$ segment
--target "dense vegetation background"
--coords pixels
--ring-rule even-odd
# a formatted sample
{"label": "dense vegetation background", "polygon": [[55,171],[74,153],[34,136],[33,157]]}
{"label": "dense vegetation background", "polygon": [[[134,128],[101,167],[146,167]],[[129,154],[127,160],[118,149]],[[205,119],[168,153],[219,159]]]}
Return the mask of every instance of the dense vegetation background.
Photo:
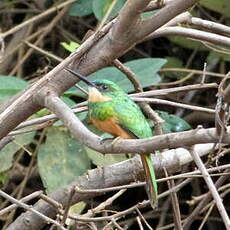
{"label": "dense vegetation background", "polygon": [[[5,0],[0,3],[1,52],[0,73],[0,104],[4,103],[30,84],[35,82],[53,68],[81,45],[82,41],[87,39],[90,33],[103,27],[104,24],[116,17],[126,0],[80,0],[72,4],[73,1],[55,1],[45,0],[39,1]],[[49,119],[50,112],[45,108],[34,114],[30,119],[40,120],[39,118],[47,117],[46,121],[27,128],[22,127],[14,131],[0,150],[0,189],[18,200],[32,194],[28,204],[34,204],[38,199],[47,199],[43,193],[51,193],[71,183],[88,170],[103,166],[107,166],[130,158],[129,154],[110,154],[102,155],[76,141],[70,134],[67,128],[59,121]],[[230,67],[229,47],[194,39],[179,35],[168,35],[145,41],[135,46],[118,59],[133,72],[145,91],[178,87],[196,84],[223,83],[221,90],[225,89],[228,82],[226,77]],[[170,196],[165,197],[160,200],[158,210],[154,211],[147,205],[114,219],[109,220],[95,221],[92,217],[105,217],[112,214],[121,212],[147,199],[143,185],[132,189],[108,192],[92,199],[85,199],[70,208],[70,213],[92,218],[85,222],[71,220],[67,218],[66,225],[74,229],[172,229],[175,222],[175,215]],[[199,107],[189,109],[183,106],[174,106],[170,104],[156,102],[150,105],[166,121],[162,127],[164,133],[195,129],[199,126],[206,128],[215,127],[215,111],[217,100],[217,86],[213,87],[158,96],[157,98]],[[186,176],[193,179],[177,192],[181,221],[192,217],[192,222],[188,229],[224,229],[225,227],[212,199],[203,206],[198,215],[192,216],[193,211],[205,198],[209,190],[200,175],[192,177],[182,175],[196,169],[195,163],[191,163],[182,167],[178,174],[182,177],[175,180],[175,184],[181,183]],[[195,17],[229,26],[230,20],[230,7],[229,0],[202,0],[189,9],[189,13]],[[116,82],[128,93],[134,93],[136,89],[124,74],[113,64],[90,75],[91,79],[107,78]],[[203,159],[207,168],[215,167],[229,164],[229,145],[222,145]],[[10,205],[9,200],[0,197],[0,228],[5,229],[25,210],[19,208],[1,213],[2,210]],[[70,107],[85,101],[84,95],[74,87],[66,91],[61,97]],[[227,211],[229,213],[229,179],[225,178],[219,191]],[[87,116],[87,110],[76,114],[90,130],[104,137],[110,137],[95,130],[89,122]],[[162,7],[159,0],[156,8],[150,8],[141,15],[144,19],[152,16]],[[226,176],[224,170],[220,170],[212,177],[214,182]],[[168,189],[167,182],[159,183],[159,190],[161,194]],[[188,28],[195,28],[199,26],[184,22],[183,27]],[[88,212],[101,204],[105,206],[94,210],[96,214]],[[112,203],[108,200],[113,194],[117,195]],[[229,39],[230,31],[221,34]],[[213,32],[212,29],[203,27],[204,31]],[[223,111],[227,113],[228,106],[225,104]],[[42,229],[52,229],[51,224]],[[210,112],[205,112],[201,109],[209,108]],[[25,22],[27,25],[18,30]],[[87,59],[87,54],[82,60]],[[57,221],[63,222],[57,217]]]}

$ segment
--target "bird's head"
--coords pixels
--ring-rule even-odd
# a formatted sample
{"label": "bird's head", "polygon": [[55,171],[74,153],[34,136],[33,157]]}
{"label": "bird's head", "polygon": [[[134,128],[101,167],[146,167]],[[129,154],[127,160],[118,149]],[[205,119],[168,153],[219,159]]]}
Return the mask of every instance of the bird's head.
{"label": "bird's head", "polygon": [[76,76],[81,80],[85,82],[89,87],[88,94],[88,100],[91,102],[95,102],[108,101],[113,99],[113,98],[119,96],[117,95],[125,94],[125,92],[115,83],[111,81],[104,79],[99,80],[91,81],[85,77],[78,73],[68,68],[66,68],[64,69]]}

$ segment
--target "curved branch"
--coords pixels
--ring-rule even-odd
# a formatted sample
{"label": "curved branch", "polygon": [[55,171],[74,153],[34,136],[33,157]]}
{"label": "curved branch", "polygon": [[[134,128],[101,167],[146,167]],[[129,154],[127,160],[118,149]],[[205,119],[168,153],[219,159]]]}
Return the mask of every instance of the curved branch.
{"label": "curved branch", "polygon": [[[118,22],[114,27],[113,33],[113,37],[114,41],[119,43],[120,41],[125,42],[130,42],[130,38],[129,34],[135,32],[132,30],[137,30],[136,24],[141,21],[140,15],[146,7],[149,4],[150,0],[141,0],[143,1],[137,0],[131,0],[127,1],[123,8],[120,12],[118,16]],[[135,36],[132,39],[136,40]]]}
{"label": "curved branch", "polygon": [[230,27],[222,24],[206,20],[194,17],[192,17],[190,23],[194,25],[199,26],[212,31],[219,33],[228,34],[229,37],[230,33]]}
{"label": "curved branch", "polygon": [[[172,133],[156,136],[150,138],[142,139],[128,139],[130,140],[121,139],[113,144],[110,140],[102,142],[102,138],[89,131],[75,115],[69,107],[56,96],[51,95],[49,91],[46,96],[42,97],[46,98],[44,103],[45,107],[52,111],[53,113],[57,115],[67,128],[71,131],[72,135],[82,143],[91,148],[97,151],[105,154],[108,153],[135,153],[142,154],[155,151],[154,150],[175,148],[183,146],[188,146],[200,143],[219,143],[219,138],[216,133],[216,129],[214,128],[205,129],[201,128],[193,130],[176,133]],[[230,143],[230,126],[223,138],[223,143]]]}
{"label": "curved branch", "polygon": [[[71,63],[74,70],[78,69],[81,74],[87,75],[111,63],[116,58],[122,55],[139,41],[143,39],[148,34],[152,32],[156,29],[162,26],[169,21],[175,16],[181,13],[193,4],[199,0],[174,0],[168,5],[160,10],[158,14],[143,24],[136,24],[138,16],[134,14],[132,18],[124,15],[105,26],[101,31],[93,35],[82,44],[75,53],[74,53],[67,58],[36,83],[32,85],[11,100],[11,101],[0,108],[0,124],[1,130],[0,135],[0,139],[5,136],[21,122],[42,108],[36,100],[37,95],[41,91],[43,87],[48,87],[56,91],[59,95],[79,81],[74,77],[62,70]],[[123,13],[128,11],[131,12],[135,9],[141,10],[143,6],[146,7],[150,0],[129,0],[126,5],[126,9],[123,9]],[[133,22],[133,29],[130,33],[120,34],[123,28],[128,26],[119,24],[126,19],[130,19],[128,23]],[[133,7],[128,9],[127,5]]]}
{"label": "curved branch", "polygon": [[198,30],[194,29],[185,28],[183,27],[176,26],[174,27],[164,27],[159,29],[148,36],[143,40],[145,40],[154,39],[158,37],[170,35],[179,35],[184,36],[198,40],[204,41],[212,43],[219,45],[228,46],[230,46],[230,38],[224,36]]}
{"label": "curved branch", "polygon": [[199,1],[195,0],[185,0],[187,1],[181,0],[177,0],[179,1],[169,1],[169,3],[150,18],[146,19],[141,22],[137,31],[137,35],[136,35],[140,40],[144,37],[149,35],[151,33],[159,28],[164,25],[173,18],[180,14],[197,2]]}

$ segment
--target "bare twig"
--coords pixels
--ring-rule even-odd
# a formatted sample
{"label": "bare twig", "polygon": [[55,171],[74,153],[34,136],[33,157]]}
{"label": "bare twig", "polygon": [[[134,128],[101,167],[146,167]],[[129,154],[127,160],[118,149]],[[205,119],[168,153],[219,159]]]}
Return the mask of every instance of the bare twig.
{"label": "bare twig", "polygon": [[[192,73],[197,74],[202,75],[203,73],[203,71],[199,70],[192,69],[182,68],[162,68],[162,69],[158,71],[163,72],[172,72],[170,71],[175,72],[189,72],[187,73],[194,72]],[[211,71],[207,71],[206,74],[208,76],[218,77],[222,78],[225,77],[225,74],[210,72]]]}
{"label": "bare twig", "polygon": [[[200,212],[204,206],[205,205],[211,200],[211,197],[212,195],[210,190],[197,206],[193,211],[183,222],[183,229],[186,230],[190,229],[191,224],[192,224],[196,217]],[[225,175],[226,176],[221,176],[216,182],[214,186],[218,189],[218,188],[230,177]],[[225,172],[229,173],[230,171],[229,169],[226,169]]]}
{"label": "bare twig", "polygon": [[[31,195],[26,196],[19,200],[21,202],[27,202],[31,200],[40,196],[43,192],[44,191],[36,191],[36,192],[29,194]],[[1,210],[0,211],[0,216],[6,214],[8,212],[9,212],[17,207],[17,205],[15,204],[13,204]]]}
{"label": "bare twig", "polygon": [[129,69],[129,68],[124,65],[117,59],[113,61],[113,65],[118,68],[121,72],[123,72],[133,85],[136,92],[136,93],[144,91],[142,89],[142,87],[137,77],[134,72]]}
{"label": "bare twig", "polygon": [[145,98],[141,97],[142,98],[136,98],[132,97],[133,100],[137,102],[142,102],[158,104],[163,104],[171,106],[179,107],[181,108],[188,109],[196,111],[200,111],[208,113],[215,113],[215,110],[201,107],[197,106],[190,105],[176,102],[174,102],[162,99],[149,98]]}
{"label": "bare twig", "polygon": [[210,21],[195,17],[192,17],[191,19],[191,23],[194,25],[202,27],[211,31],[213,31],[219,33],[230,35],[230,27],[228,26],[226,26],[222,24]]}
{"label": "bare twig", "polygon": [[1,190],[0,191],[0,196],[5,197],[3,198],[7,199],[18,206],[24,208],[24,209],[29,211],[33,213],[38,216],[44,220],[48,223],[52,223],[57,226],[61,229],[63,230],[67,230],[67,229],[63,227],[56,221],[50,218],[34,209],[30,206],[10,196],[6,193]]}
{"label": "bare twig", "polygon": [[[163,96],[175,93],[182,92],[190,91],[195,90],[199,90],[213,88],[218,88],[218,85],[215,83],[210,83],[206,84],[198,84],[181,86],[177,87],[161,89],[157,89],[151,90],[144,92],[140,93],[130,94],[130,96],[139,97],[150,97],[159,96]],[[199,71],[197,72],[204,73],[200,71]],[[176,71],[178,70],[176,69],[174,70]],[[159,85],[163,85],[163,83]],[[187,72],[186,69],[185,72]],[[207,76],[207,71],[206,74]],[[175,69],[171,69],[173,70]],[[193,71],[192,69],[191,71]],[[166,86],[166,83],[165,84]]]}
{"label": "bare twig", "polygon": [[218,209],[225,225],[226,227],[226,229],[230,229],[230,220],[227,213],[225,208],[223,204],[219,194],[210,176],[201,159],[195,152],[191,151],[192,156],[197,166],[201,172],[206,183],[216,203]]}
{"label": "bare twig", "polygon": [[210,32],[206,32],[199,30],[181,27],[177,26],[172,26],[174,27],[163,27],[154,32],[146,37],[145,40],[155,39],[155,38],[163,36],[172,35],[177,35],[189,37],[189,38],[204,41],[209,42],[214,44],[221,45],[229,47],[230,45],[230,38],[225,36],[220,35],[211,33]]}
{"label": "bare twig", "polygon": [[143,227],[139,216],[137,216],[136,219],[140,230],[144,230],[144,228]]}
{"label": "bare twig", "polygon": [[31,48],[32,48],[37,51],[44,55],[53,59],[56,61],[60,62],[64,60],[63,59],[49,52],[44,50],[33,44],[27,41],[24,41],[24,43],[30,47]]}
{"label": "bare twig", "polygon": [[[173,210],[173,214],[175,225],[175,229],[178,230],[182,230],[181,216],[180,211],[178,199],[176,192],[172,192],[170,195],[172,203]],[[175,184],[174,180],[168,180],[167,183],[169,188],[172,189],[174,186],[175,188]],[[168,176],[168,173],[166,169],[164,169],[165,175]]]}
{"label": "bare twig", "polygon": [[1,140],[0,141],[0,151],[2,149],[8,144],[14,140],[14,137],[11,136],[7,136],[5,137]]}
{"label": "bare twig", "polygon": [[[38,38],[34,44],[34,45],[38,45],[43,39],[52,29],[57,23],[65,14],[68,8],[66,7],[64,7],[59,14],[55,15],[57,16],[49,23],[44,31]],[[10,75],[12,75],[13,76],[16,72],[17,70],[24,62],[32,53],[33,52],[33,48],[30,48],[25,54],[19,61],[15,67],[11,70]]]}
{"label": "bare twig", "polygon": [[65,1],[65,2],[53,7],[38,15],[33,17],[30,19],[7,31],[1,34],[1,37],[4,38],[21,29],[26,26],[27,26],[32,23],[50,14],[55,12],[60,9],[71,4],[72,3],[76,1],[77,0],[67,0],[69,1]]}
{"label": "bare twig", "polygon": [[110,205],[119,197],[127,190],[125,189],[121,189],[123,190],[120,190],[115,194],[111,197],[106,200],[96,207],[87,211],[88,212],[84,214],[81,216],[87,217],[91,217],[93,216],[102,210],[106,208],[105,207],[109,206]]}
{"label": "bare twig", "polygon": [[136,211],[142,220],[145,224],[149,230],[154,230],[152,228],[148,223],[138,208],[136,208]]}

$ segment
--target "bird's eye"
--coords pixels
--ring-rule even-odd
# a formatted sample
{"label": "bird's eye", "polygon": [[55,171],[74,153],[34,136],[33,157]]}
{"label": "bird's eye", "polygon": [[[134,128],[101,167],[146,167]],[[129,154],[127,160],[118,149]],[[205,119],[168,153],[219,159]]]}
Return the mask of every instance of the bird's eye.
{"label": "bird's eye", "polygon": [[106,91],[110,88],[109,87],[103,84],[100,86],[100,88],[101,90]]}

